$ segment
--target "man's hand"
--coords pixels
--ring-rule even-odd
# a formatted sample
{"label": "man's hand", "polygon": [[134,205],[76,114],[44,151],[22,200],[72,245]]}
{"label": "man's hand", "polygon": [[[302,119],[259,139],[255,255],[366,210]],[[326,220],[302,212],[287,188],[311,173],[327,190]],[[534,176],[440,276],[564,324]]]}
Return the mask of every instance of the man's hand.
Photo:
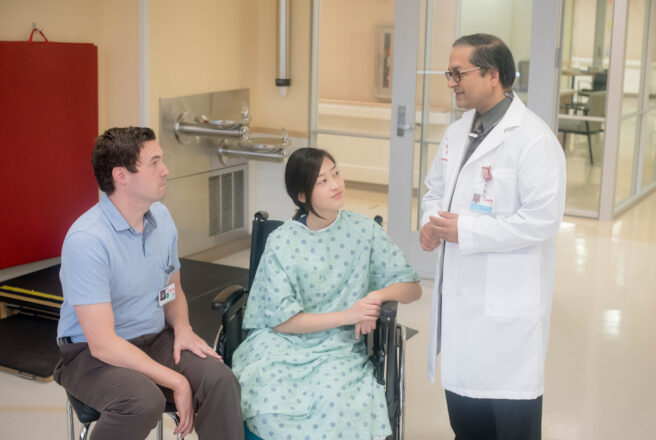
{"label": "man's hand", "polygon": [[180,419],[179,423],[174,431],[174,435],[178,435],[183,438],[192,432],[194,424],[194,415],[192,393],[189,383],[185,377],[179,374],[180,378],[176,386],[172,389],[175,406]]}
{"label": "man's hand", "polygon": [[430,217],[431,223],[435,225],[438,236],[448,242],[453,243],[458,243],[458,214],[454,214],[452,213],[439,211],[438,213],[442,217]]}
{"label": "man's hand", "polygon": [[439,246],[441,242],[438,230],[438,227],[433,220],[436,218],[431,216],[429,221],[421,228],[420,233],[420,244],[423,250],[428,252],[432,251]]}
{"label": "man's hand", "polygon": [[222,360],[220,356],[202,339],[194,333],[191,327],[189,326],[180,329],[175,329],[174,350],[174,361],[177,366],[180,360],[180,355],[183,350],[189,350],[197,356],[201,358],[206,358],[208,355],[216,358]]}

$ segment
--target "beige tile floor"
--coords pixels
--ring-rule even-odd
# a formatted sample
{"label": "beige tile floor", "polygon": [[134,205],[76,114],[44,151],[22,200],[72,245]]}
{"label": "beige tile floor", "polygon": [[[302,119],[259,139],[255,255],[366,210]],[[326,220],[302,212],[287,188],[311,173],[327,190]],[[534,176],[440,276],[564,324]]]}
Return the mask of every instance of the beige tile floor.
{"label": "beige tile floor", "polygon": [[[656,193],[613,222],[600,222],[566,217],[557,238],[557,269],[544,402],[543,439],[574,440],[656,439],[656,249]],[[408,342],[406,379],[407,383],[406,438],[410,440],[452,439],[443,394],[440,383],[429,384],[426,376],[427,327],[432,281],[423,279],[424,296],[416,303],[400,308],[399,319],[420,333]],[[41,439],[65,439],[64,392],[56,383],[38,383],[0,372],[0,439],[36,438]],[[349,207],[367,215],[388,211],[385,195],[350,190],[347,196]],[[239,252],[219,262],[245,266],[248,260],[248,252]],[[165,438],[171,438],[171,423],[166,421]]]}

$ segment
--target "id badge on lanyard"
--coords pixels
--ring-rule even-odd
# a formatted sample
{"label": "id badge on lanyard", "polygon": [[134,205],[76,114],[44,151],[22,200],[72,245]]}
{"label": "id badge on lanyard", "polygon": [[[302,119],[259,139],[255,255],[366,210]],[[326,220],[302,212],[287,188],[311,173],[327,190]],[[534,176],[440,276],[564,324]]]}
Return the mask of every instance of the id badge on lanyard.
{"label": "id badge on lanyard", "polygon": [[163,288],[158,291],[158,305],[161,307],[175,299],[175,285],[176,284],[172,283],[167,286]]}
{"label": "id badge on lanyard", "polygon": [[471,210],[490,215],[492,214],[494,206],[494,198],[488,194],[488,187],[493,178],[491,168],[491,166],[482,166],[481,171],[482,183],[477,183],[475,190],[470,206]]}

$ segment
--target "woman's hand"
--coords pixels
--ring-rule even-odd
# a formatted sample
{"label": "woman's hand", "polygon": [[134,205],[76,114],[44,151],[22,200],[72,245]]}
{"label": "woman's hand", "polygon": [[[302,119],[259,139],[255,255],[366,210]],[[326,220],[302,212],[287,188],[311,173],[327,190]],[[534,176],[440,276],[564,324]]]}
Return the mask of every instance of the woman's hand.
{"label": "woman's hand", "polygon": [[348,324],[357,324],[363,321],[371,321],[375,322],[379,315],[380,311],[380,304],[368,296],[358,300],[348,309],[344,312],[346,316]]}
{"label": "woman's hand", "polygon": [[374,290],[370,292],[369,292],[365,298],[369,301],[378,305],[378,306],[382,306],[382,303],[386,301],[383,297],[383,293],[379,290]]}
{"label": "woman's hand", "polygon": [[355,339],[359,339],[360,334],[365,335],[374,331],[376,327],[376,320],[372,320],[374,321],[363,321],[356,323],[355,328]]}

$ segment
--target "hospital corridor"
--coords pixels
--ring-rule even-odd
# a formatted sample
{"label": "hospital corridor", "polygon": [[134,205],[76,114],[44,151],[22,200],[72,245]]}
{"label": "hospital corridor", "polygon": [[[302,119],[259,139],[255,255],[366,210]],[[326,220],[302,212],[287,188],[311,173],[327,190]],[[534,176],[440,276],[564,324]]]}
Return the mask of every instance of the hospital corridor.
{"label": "hospital corridor", "polygon": [[[656,0],[60,0],[0,0],[0,440],[77,438],[89,426],[109,438],[121,429],[144,433],[160,419],[163,439],[172,439],[199,414],[205,424],[184,438],[196,440],[206,432],[261,440],[257,435],[303,440],[453,440],[459,427],[498,434],[510,426],[514,439],[568,440],[656,440]],[[132,373],[144,389],[120,411],[106,406],[114,392],[94,393],[98,371],[116,373],[122,391]],[[140,346],[136,353],[127,342],[163,337],[162,359]],[[75,401],[98,416],[85,427],[69,406]],[[264,250],[267,237],[281,226],[287,247]],[[344,336],[379,322],[364,344]],[[63,363],[58,360],[79,347],[89,364]],[[291,393],[276,393],[264,378],[275,376]],[[103,418],[72,389],[100,402]],[[149,417],[133,417],[134,425],[106,421],[130,418],[144,406]],[[283,366],[271,372],[262,367],[269,355]],[[192,369],[173,362],[180,346]],[[524,414],[498,413],[508,402]],[[221,422],[214,414],[246,414]],[[270,348],[283,339],[290,343],[280,352]],[[257,267],[268,281],[254,282]],[[481,401],[490,407],[466,413]],[[63,385],[62,377],[85,379]],[[161,439],[155,427],[147,439]],[[442,344],[440,357],[428,356]],[[446,334],[436,321],[449,323]]]}

